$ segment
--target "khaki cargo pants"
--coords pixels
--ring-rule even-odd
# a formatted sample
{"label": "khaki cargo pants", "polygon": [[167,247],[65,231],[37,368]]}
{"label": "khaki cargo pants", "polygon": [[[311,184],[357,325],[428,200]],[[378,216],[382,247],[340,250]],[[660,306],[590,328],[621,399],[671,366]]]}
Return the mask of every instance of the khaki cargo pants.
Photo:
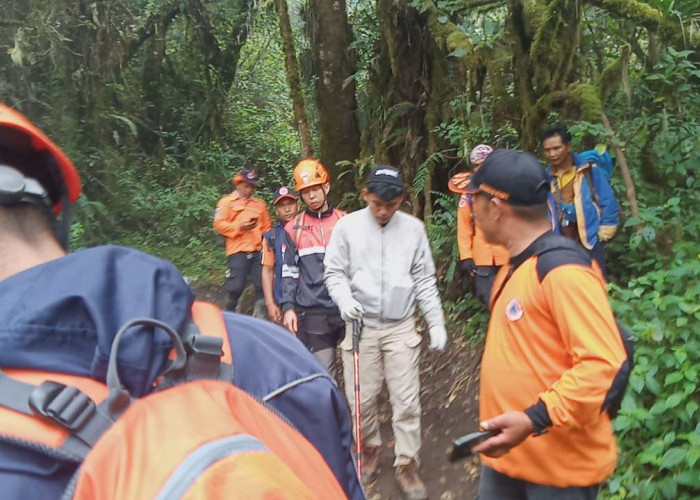
{"label": "khaki cargo pants", "polygon": [[[421,445],[421,417],[419,364],[421,336],[415,331],[415,320],[411,318],[395,326],[380,330],[364,326],[360,342],[360,374],[362,431],[364,445],[380,446],[382,442],[378,414],[378,399],[384,379],[386,380],[392,411],[392,426],[395,438],[395,466],[412,459],[419,463],[418,456]],[[341,344],[345,390],[350,407],[354,413],[354,375],[352,353],[352,323],[347,323],[346,328],[346,335]]]}

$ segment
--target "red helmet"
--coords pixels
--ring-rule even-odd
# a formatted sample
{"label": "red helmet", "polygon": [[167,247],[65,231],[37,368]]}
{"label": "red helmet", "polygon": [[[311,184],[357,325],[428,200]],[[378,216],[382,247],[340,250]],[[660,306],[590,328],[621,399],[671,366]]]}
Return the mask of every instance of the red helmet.
{"label": "red helmet", "polygon": [[329,176],[324,166],[317,160],[311,158],[307,158],[300,161],[295,167],[293,173],[294,183],[295,183],[294,187],[297,192],[299,192],[304,189],[329,182]]}
{"label": "red helmet", "polygon": [[[70,203],[75,202],[81,193],[81,182],[75,166],[63,151],[42,132],[20,113],[4,104],[0,104],[0,152],[10,157],[17,157],[21,163],[22,158],[41,153],[48,154],[54,162],[39,162],[31,165],[17,165],[24,175],[33,178],[40,182],[49,193],[53,204],[54,211],[57,215],[61,210],[61,198],[63,194],[58,176],[62,179],[67,198]],[[51,163],[55,164],[58,169],[52,168]]]}

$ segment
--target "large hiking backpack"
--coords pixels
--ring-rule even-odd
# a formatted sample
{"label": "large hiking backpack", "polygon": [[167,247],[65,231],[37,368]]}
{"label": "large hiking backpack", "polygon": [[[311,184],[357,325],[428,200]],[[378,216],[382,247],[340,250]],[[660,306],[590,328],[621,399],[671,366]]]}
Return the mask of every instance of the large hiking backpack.
{"label": "large hiking backpack", "polygon": [[[230,383],[232,356],[221,311],[213,305],[197,302],[192,309],[193,320],[180,334],[157,320],[135,319],[123,326],[114,338],[105,385],[93,379],[63,374],[15,369],[0,373],[0,440],[37,457],[37,467],[76,470],[63,498],[95,499],[188,498],[296,498],[323,499],[345,498],[345,494],[319,452],[283,418]],[[151,394],[136,400],[122,387],[116,359],[124,333],[133,326],[144,324],[163,330],[170,336],[174,346],[172,360],[157,379],[157,386]]]}

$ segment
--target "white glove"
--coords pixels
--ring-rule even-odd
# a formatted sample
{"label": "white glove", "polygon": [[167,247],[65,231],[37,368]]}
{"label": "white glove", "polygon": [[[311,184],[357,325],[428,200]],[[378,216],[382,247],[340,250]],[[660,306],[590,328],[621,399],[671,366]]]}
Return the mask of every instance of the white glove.
{"label": "white glove", "polygon": [[364,312],[361,304],[353,298],[349,298],[341,304],[339,304],[339,308],[342,319],[347,322],[361,319],[363,312]]}
{"label": "white glove", "polygon": [[444,350],[447,340],[447,333],[445,327],[441,325],[437,326],[429,328],[430,340],[430,348],[437,350]]}

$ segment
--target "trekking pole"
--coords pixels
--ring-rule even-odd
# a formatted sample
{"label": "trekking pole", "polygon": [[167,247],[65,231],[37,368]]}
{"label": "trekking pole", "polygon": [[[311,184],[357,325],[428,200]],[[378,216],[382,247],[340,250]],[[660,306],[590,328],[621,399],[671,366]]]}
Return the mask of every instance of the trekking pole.
{"label": "trekking pole", "polygon": [[357,471],[361,483],[362,481],[362,428],[361,417],[360,394],[360,388],[359,343],[361,334],[362,324],[361,320],[353,320],[353,336],[352,334],[353,346],[354,386],[354,422],[356,458],[357,464]]}

